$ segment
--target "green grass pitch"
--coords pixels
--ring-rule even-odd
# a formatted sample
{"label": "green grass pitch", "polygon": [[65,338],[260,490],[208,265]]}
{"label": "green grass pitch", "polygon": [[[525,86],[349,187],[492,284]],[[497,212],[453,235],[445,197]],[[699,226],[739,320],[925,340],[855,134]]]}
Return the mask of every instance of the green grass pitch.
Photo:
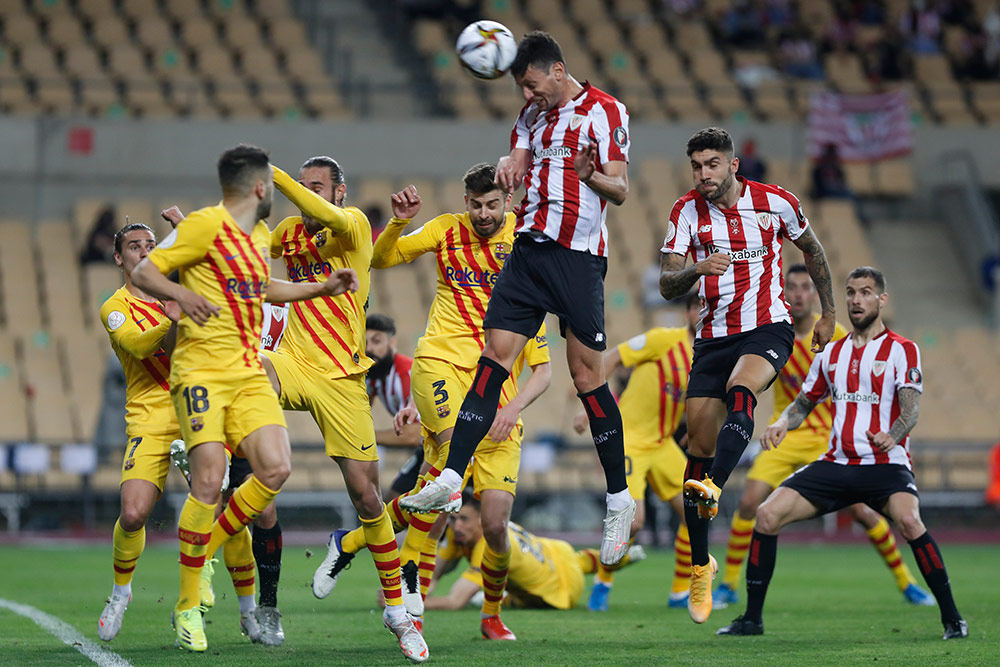
{"label": "green grass pitch", "polygon": [[[883,564],[868,545],[779,545],[778,563],[765,610],[765,636],[750,638],[715,637],[713,632],[743,611],[741,607],[715,611],[705,626],[695,626],[684,611],[665,608],[666,592],[672,570],[672,552],[652,552],[649,559],[621,573],[613,587],[610,613],[594,614],[581,605],[573,611],[504,610],[504,619],[519,638],[515,643],[490,643],[479,638],[477,610],[428,613],[424,627],[433,665],[646,665],[673,664],[710,665],[986,665],[1000,662],[1000,590],[996,578],[1000,547],[941,544],[959,608],[971,625],[970,639],[944,642],[937,608],[905,605]],[[305,546],[285,547],[279,600],[287,643],[278,649],[252,645],[239,634],[237,605],[227,573],[219,567],[214,581],[219,603],[207,616],[209,649],[205,656],[186,655],[174,647],[169,617],[177,586],[176,549],[161,545],[150,547],[139,561],[132,600],[120,636],[107,646],[135,665],[396,665],[405,663],[391,635],[383,629],[376,603],[376,578],[370,558],[363,551],[327,600],[315,600],[308,583],[326,548],[317,544],[308,559]],[[32,605],[69,623],[97,643],[96,622],[111,588],[110,533],[107,546],[0,547],[0,598]],[[87,658],[24,618],[0,608],[1,663],[36,666],[90,664]]]}

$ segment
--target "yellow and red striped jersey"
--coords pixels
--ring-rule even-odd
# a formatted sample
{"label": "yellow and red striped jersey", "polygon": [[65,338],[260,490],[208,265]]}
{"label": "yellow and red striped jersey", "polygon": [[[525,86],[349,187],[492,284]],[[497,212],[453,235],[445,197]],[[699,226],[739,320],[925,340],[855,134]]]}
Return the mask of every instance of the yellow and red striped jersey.
{"label": "yellow and red striped jersey", "polygon": [[399,236],[408,221],[392,218],[377,240],[374,248],[373,267],[385,268],[408,262],[427,252],[435,251],[437,263],[437,287],[425,334],[419,340],[414,356],[441,359],[463,368],[475,368],[484,346],[483,320],[492,290],[501,269],[511,251],[514,238],[515,215],[507,212],[503,227],[489,239],[477,236],[466,212],[439,215],[408,235]]}
{"label": "yellow and red striped jersey", "polygon": [[181,284],[221,308],[219,315],[201,326],[188,317],[182,317],[178,325],[178,338],[171,362],[171,378],[181,378],[193,373],[217,373],[230,378],[239,368],[249,372],[264,373],[259,357],[262,322],[262,302],[271,276],[267,255],[270,233],[265,223],[260,220],[249,235],[240,228],[223,205],[196,210],[182,220],[174,231],[149,254],[148,258],[164,275],[179,268]]}
{"label": "yellow and red striped jersey", "polygon": [[364,372],[374,363],[365,355],[365,311],[369,297],[372,250],[371,227],[364,213],[354,207],[341,208],[329,202],[297,182],[280,169],[275,168],[274,180],[276,187],[310,218],[324,226],[313,235],[308,232],[301,216],[291,216],[281,221],[271,234],[270,253],[272,258],[283,258],[289,280],[293,282],[322,282],[334,271],[344,268],[355,269],[360,286],[356,293],[345,293],[337,297],[324,296],[291,304],[287,327],[279,349],[331,378],[342,377]]}
{"label": "yellow and red striped jersey", "polygon": [[623,365],[634,369],[628,383],[619,400],[625,431],[626,442],[629,448],[659,446],[671,438],[678,426],[684,413],[686,393],[693,353],[687,329],[655,327],[619,345],[618,349]]}
{"label": "yellow and red striped jersey", "polygon": [[[783,411],[797,396],[813,362],[816,354],[810,350],[812,334],[810,328],[810,333],[803,339],[795,338],[792,352],[788,361],[779,373],[775,383],[774,406],[771,423],[777,420]],[[826,437],[832,427],[832,406],[829,398],[816,406],[798,430],[809,429]],[[830,343],[846,336],[848,331],[838,322]],[[789,435],[794,442],[795,431],[790,431]],[[813,321],[819,320],[819,315],[813,314]]]}
{"label": "yellow and red striped jersey", "polygon": [[126,381],[126,423],[129,430],[141,425],[143,432],[152,434],[179,432],[176,414],[169,392],[170,358],[161,346],[171,324],[159,302],[142,300],[133,295],[123,285],[101,307],[101,320],[109,336],[111,345],[123,368]]}

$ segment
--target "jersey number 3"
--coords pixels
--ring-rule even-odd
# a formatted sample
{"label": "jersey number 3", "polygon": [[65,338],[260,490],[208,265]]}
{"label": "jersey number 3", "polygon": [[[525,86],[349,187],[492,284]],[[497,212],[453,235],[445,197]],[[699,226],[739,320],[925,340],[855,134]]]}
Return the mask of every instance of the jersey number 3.
{"label": "jersey number 3", "polygon": [[434,388],[435,405],[441,405],[448,401],[449,397],[448,392],[444,389],[445,381],[443,380],[439,380],[431,384]]}
{"label": "jersey number 3", "polygon": [[206,412],[209,408],[208,392],[206,388],[202,386],[195,386],[191,387],[186,387],[183,391],[183,395],[186,402],[187,415]]}

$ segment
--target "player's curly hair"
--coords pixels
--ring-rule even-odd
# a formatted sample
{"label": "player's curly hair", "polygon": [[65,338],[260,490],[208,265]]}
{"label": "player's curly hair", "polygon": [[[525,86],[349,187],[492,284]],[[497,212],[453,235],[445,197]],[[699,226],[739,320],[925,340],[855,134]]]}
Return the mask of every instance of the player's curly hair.
{"label": "player's curly hair", "polygon": [[128,223],[117,231],[114,236],[114,249],[115,253],[120,255],[122,251],[122,246],[124,238],[129,232],[137,230],[144,230],[150,232],[155,241],[155,233],[148,225],[141,223]]}
{"label": "player's curly hair", "polygon": [[366,329],[371,330],[378,331],[386,333],[390,337],[396,335],[396,326],[393,318],[387,315],[376,313],[369,313],[366,318]]}
{"label": "player's curly hair", "polygon": [[870,266],[862,266],[856,268],[849,273],[847,277],[847,282],[860,278],[869,278],[874,282],[877,289],[880,294],[886,292],[886,282],[883,273],[879,270]]}
{"label": "player's curly hair", "polygon": [[715,150],[730,155],[734,154],[734,145],[732,137],[725,129],[718,127],[709,127],[698,131],[687,141],[686,153],[689,158],[695,152],[707,150]]}
{"label": "player's curly hair", "polygon": [[513,76],[518,77],[523,76],[529,66],[547,73],[553,64],[560,62],[565,65],[565,60],[559,44],[549,33],[542,31],[534,31],[525,35],[519,42],[515,58],[511,66],[511,72]]}
{"label": "player's curly hair", "polygon": [[467,194],[476,196],[485,194],[498,188],[495,182],[496,174],[496,169],[495,165],[487,163],[479,163],[469,168],[463,177],[463,181]]}

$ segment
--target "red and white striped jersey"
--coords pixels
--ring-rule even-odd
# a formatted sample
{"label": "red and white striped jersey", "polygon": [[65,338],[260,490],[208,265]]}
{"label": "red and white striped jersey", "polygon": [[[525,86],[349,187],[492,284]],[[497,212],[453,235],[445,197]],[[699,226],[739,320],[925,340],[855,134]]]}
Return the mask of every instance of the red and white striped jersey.
{"label": "red and white striped jersey", "polygon": [[266,350],[273,351],[277,349],[281,341],[287,324],[287,320],[289,309],[288,304],[276,303],[269,303],[265,302],[262,309],[263,313],[263,324],[261,338],[261,349]]}
{"label": "red and white striped jersey", "polygon": [[388,374],[382,378],[372,378],[369,369],[369,374],[366,378],[367,393],[370,398],[376,396],[382,401],[388,412],[394,415],[408,403],[411,391],[410,375],[413,359],[404,355],[396,353],[394,357],[392,367]]}
{"label": "red and white striped jersey", "polygon": [[581,92],[561,107],[542,113],[532,101],[522,109],[511,134],[511,147],[531,150],[530,166],[524,178],[525,195],[517,211],[517,232],[534,231],[554,240],[567,248],[606,257],[608,253],[608,231],[605,223],[607,202],[579,180],[572,163],[576,153],[593,142],[598,146],[598,170],[603,172],[603,165],[613,161],[627,162],[630,143],[627,111],[624,105],[612,96],[585,83]]}
{"label": "red and white striped jersey", "polygon": [[900,464],[910,468],[909,436],[887,453],[870,446],[866,433],[888,432],[899,415],[898,389],[909,386],[922,393],[922,377],[919,347],[913,342],[887,329],[861,348],[853,345],[853,334],[829,344],[815,358],[801,390],[810,401],[819,403],[829,396],[832,400],[833,425],[831,430],[829,451],[819,459],[847,465]]}
{"label": "red and white striped jersey", "polygon": [[805,232],[809,224],[796,197],[779,186],[762,184],[737,177],[742,187],[740,198],[733,208],[721,209],[693,190],[676,201],[670,213],[666,235],[661,252],[692,256],[697,263],[715,252],[727,252],[733,261],[722,276],[703,276],[698,291],[705,301],[697,336],[703,339],[716,338],[748,331],[769,323],[791,321],[788,306],[783,297],[783,278],[781,260],[781,247],[784,237],[794,241]]}

